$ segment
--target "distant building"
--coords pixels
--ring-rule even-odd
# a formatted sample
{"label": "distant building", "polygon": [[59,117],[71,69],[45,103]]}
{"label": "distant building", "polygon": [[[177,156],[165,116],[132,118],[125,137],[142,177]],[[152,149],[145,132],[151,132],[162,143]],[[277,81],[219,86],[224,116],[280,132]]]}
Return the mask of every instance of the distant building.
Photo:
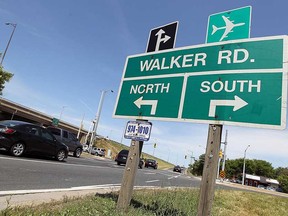
{"label": "distant building", "polygon": [[265,187],[266,188],[268,187],[276,189],[279,187],[279,182],[277,180],[260,176],[251,175],[249,174],[245,174],[245,179],[244,181],[245,185],[257,187],[260,185]]}

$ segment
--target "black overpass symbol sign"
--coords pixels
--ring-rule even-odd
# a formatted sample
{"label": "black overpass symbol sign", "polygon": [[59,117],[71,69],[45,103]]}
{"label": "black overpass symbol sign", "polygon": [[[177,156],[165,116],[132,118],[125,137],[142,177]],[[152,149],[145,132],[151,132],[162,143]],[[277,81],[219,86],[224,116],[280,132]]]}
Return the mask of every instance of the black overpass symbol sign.
{"label": "black overpass symbol sign", "polygon": [[176,35],[178,27],[178,21],[176,21],[176,22],[168,24],[164,26],[161,26],[151,30],[150,33],[149,39],[148,40],[146,52],[152,52],[161,50],[170,49],[174,48],[176,39]]}

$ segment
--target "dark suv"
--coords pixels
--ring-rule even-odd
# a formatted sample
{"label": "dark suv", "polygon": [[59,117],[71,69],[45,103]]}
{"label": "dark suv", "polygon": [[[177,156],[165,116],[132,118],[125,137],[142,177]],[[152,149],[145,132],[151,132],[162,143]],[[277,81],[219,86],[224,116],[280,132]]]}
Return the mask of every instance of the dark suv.
{"label": "dark suv", "polygon": [[56,127],[47,127],[47,131],[48,129],[55,137],[58,141],[62,142],[69,147],[69,152],[73,152],[73,156],[79,158],[81,155],[83,150],[83,146],[82,145],[78,140],[75,134],[72,133],[66,130]]}
{"label": "dark suv", "polygon": [[146,159],[145,162],[145,167],[147,168],[151,167],[155,169],[159,168],[158,167],[158,164],[156,160],[150,159]]}
{"label": "dark suv", "polygon": [[[120,151],[115,158],[115,160],[117,163],[117,165],[126,164],[127,158],[128,158],[129,150],[124,149]],[[139,162],[138,168],[139,167],[141,170],[144,166],[144,162],[140,157]]]}

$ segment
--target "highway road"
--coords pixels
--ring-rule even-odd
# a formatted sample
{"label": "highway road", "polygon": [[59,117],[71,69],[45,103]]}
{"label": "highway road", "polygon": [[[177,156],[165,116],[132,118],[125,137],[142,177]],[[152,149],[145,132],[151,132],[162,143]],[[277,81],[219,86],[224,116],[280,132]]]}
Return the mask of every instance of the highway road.
{"label": "highway road", "polygon": [[[53,200],[61,200],[65,196],[79,196],[91,193],[103,193],[118,190],[121,185],[124,168],[124,166],[118,166],[114,161],[97,157],[90,158],[80,157],[81,158],[68,157],[67,162],[58,162],[52,159],[29,157],[16,158],[4,153],[0,152],[0,210],[7,208],[7,200],[9,200],[10,205],[14,206],[19,205],[25,205],[30,203],[39,204]],[[146,169],[138,169],[137,175],[135,181],[135,186],[156,187],[200,187],[200,179],[188,176],[168,170],[157,170],[144,168]],[[287,194],[258,189],[258,188],[243,186],[241,184],[221,183],[217,182],[216,188],[231,190],[249,190],[255,192],[267,193],[279,196],[288,197]]]}
{"label": "highway road", "polygon": [[[0,191],[30,190],[49,189],[57,189],[81,187],[95,186],[99,185],[104,186],[120,186],[122,181],[124,166],[118,166],[114,161],[97,157],[91,158],[79,157],[81,158],[68,157],[67,162],[58,162],[51,159],[30,157],[24,157],[16,158],[0,152],[0,168],[1,172],[0,179]],[[151,168],[146,168],[142,169],[138,169],[137,175],[135,181],[135,186],[186,187],[200,187],[200,180],[196,178],[186,176],[186,175],[174,172],[170,170],[155,170]]]}

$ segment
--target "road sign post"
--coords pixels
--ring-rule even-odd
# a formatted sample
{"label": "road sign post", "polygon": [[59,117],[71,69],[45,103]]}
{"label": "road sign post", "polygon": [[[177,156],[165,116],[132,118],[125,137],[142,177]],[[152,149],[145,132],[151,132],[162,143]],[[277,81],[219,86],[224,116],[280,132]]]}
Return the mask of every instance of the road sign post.
{"label": "road sign post", "polygon": [[[219,157],[219,151],[221,143],[221,141],[222,125],[211,125],[210,123],[209,127],[207,143],[206,150],[204,166],[201,183],[200,190],[200,195],[198,204],[198,208],[197,215],[200,216],[207,215],[211,215],[211,211],[213,202],[214,194],[215,182],[217,170],[218,161]],[[211,179],[215,179],[212,182]]]}
{"label": "road sign post", "polygon": [[[247,7],[238,9],[209,16],[206,41],[208,43],[212,42],[229,40],[245,38],[249,38],[250,35],[251,7]],[[210,167],[205,165],[203,171],[203,175],[206,178],[202,178],[200,192],[200,201],[198,204],[198,215],[210,215],[211,213],[214,196],[215,186],[215,180],[219,178],[220,161],[222,157],[222,150],[220,150],[222,133],[222,125],[219,125],[221,128],[219,133],[215,136],[209,136],[215,132],[212,131],[218,128],[210,124],[208,134],[208,139],[211,144],[214,143],[218,146],[214,149],[219,151],[219,157],[217,165],[217,174],[215,179],[215,170],[211,170],[213,174],[208,176],[206,172],[211,172]],[[233,88],[234,100],[230,98],[220,99],[209,98],[210,100],[208,117],[223,118],[223,113],[219,114],[219,108],[216,114],[216,107],[233,107],[233,112],[234,112],[248,105],[248,103],[235,94]],[[220,78],[218,76],[211,86],[211,90],[218,93],[220,89],[216,90],[215,86],[219,84],[222,89],[221,83],[225,82]],[[201,92],[208,92],[210,91],[210,82],[206,80],[201,83]],[[214,156],[207,149],[205,159],[213,157]],[[257,92],[260,93],[261,81],[257,80]],[[228,82],[226,79],[225,84],[225,91],[229,93],[228,86]],[[211,164],[212,169],[216,167],[216,160],[215,158]],[[224,26],[219,27],[219,18],[224,21]],[[242,48],[241,52],[244,51],[244,60],[248,55]],[[215,32],[223,30],[220,35]],[[235,63],[239,60],[237,55]],[[223,179],[223,172],[220,175]],[[244,78],[241,74],[241,80]],[[249,87],[255,87],[253,84]],[[233,83],[235,83],[235,79],[233,79]],[[249,80],[250,84],[253,81]],[[237,29],[235,32],[232,30]],[[204,85],[208,84],[209,87]],[[255,60],[251,61],[255,63]],[[206,148],[208,149],[208,143]],[[208,87],[209,89],[204,89]]]}
{"label": "road sign post", "polygon": [[131,145],[130,145],[128,157],[126,163],[121,186],[117,203],[117,209],[126,211],[131,201],[134,184],[136,173],[138,168],[139,160],[142,150],[143,145],[143,141],[139,141],[131,140]]}

